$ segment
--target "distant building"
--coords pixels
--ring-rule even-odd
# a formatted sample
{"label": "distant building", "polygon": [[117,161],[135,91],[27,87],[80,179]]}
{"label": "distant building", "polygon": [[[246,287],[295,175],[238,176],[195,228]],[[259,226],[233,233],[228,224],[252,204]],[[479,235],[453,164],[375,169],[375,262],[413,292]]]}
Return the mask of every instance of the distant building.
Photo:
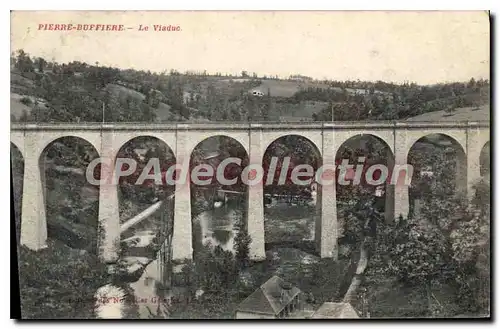
{"label": "distant building", "polygon": [[263,92],[259,90],[252,90],[251,93],[254,96],[262,97],[264,96],[264,92]]}
{"label": "distant building", "polygon": [[310,317],[313,319],[349,319],[360,318],[359,314],[358,314],[351,304],[342,302],[340,303],[330,302],[326,302]]}
{"label": "distant building", "polygon": [[277,276],[273,276],[256,290],[239,305],[235,315],[236,319],[280,319],[284,318],[307,319],[323,319],[325,318],[334,319],[361,318],[356,310],[348,303],[343,303],[325,302],[320,308],[316,310],[306,301],[307,295],[298,288],[286,282]]}
{"label": "distant building", "polygon": [[275,319],[293,317],[294,313],[298,313],[304,310],[305,302],[303,299],[303,294],[301,290],[286,282],[277,276],[273,276],[256,290],[239,305],[236,311],[236,319]]}
{"label": "distant building", "polygon": [[146,159],[146,155],[148,150],[147,148],[135,148],[133,151],[138,157],[141,161],[144,161]]}
{"label": "distant building", "polygon": [[375,195],[376,197],[380,197],[384,196],[385,192],[385,189],[383,185],[382,185],[375,187]]}
{"label": "distant building", "polygon": [[433,172],[431,167],[428,166],[424,168],[420,171],[420,175],[423,176],[432,177],[434,176],[434,172]]}

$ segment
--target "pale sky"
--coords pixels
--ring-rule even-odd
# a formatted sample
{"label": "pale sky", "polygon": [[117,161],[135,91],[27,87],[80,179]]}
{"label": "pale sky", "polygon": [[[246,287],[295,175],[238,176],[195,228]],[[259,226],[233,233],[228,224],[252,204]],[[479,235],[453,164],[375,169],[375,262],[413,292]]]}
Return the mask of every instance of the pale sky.
{"label": "pale sky", "polygon": [[[31,55],[61,62],[77,60],[109,66],[159,71],[174,69],[181,71],[190,70],[239,74],[242,70],[263,74],[287,77],[291,74],[301,74],[320,79],[355,80],[379,80],[397,82],[409,81],[424,84],[451,81],[465,81],[471,78],[490,78],[489,17],[485,11],[467,12],[280,12],[263,11],[241,12],[236,11],[216,12],[161,12],[155,11],[101,12],[97,11],[77,12],[17,12],[11,13],[11,50],[23,49]],[[38,25],[43,23],[102,24],[122,24],[130,28],[123,32],[111,31],[38,31]],[[153,32],[153,24],[178,25],[182,28],[180,32]],[[149,26],[150,31],[137,31],[140,24]]]}

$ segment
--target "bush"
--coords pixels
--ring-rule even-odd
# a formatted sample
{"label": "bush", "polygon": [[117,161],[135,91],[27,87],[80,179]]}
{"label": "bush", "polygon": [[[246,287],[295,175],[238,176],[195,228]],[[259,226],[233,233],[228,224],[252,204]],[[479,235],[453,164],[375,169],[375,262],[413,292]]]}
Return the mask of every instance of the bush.
{"label": "bush", "polygon": [[22,319],[35,319],[48,318],[52,319],[67,318],[73,319],[78,318],[94,318],[94,295],[97,289],[107,283],[107,276],[105,266],[99,263],[95,257],[88,254],[82,255],[78,250],[74,250],[62,244],[49,241],[49,248],[39,251],[33,251],[24,247],[20,247],[19,259],[20,287]]}
{"label": "bush", "polygon": [[24,104],[24,105],[31,106],[33,103],[31,99],[31,98],[25,96],[21,98],[20,101],[20,102]]}

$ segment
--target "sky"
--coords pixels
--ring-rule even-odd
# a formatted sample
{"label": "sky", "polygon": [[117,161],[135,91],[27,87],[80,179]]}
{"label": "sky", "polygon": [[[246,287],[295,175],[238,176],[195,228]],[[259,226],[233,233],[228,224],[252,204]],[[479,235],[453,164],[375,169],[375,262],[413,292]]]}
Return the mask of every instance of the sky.
{"label": "sky", "polygon": [[[240,74],[242,70],[283,77],[293,74],[300,74],[319,79],[383,81],[401,83],[406,81],[427,84],[456,81],[468,81],[471,77],[490,79],[490,50],[489,17],[487,12],[374,12],[252,11],[248,12],[236,11],[203,12],[199,11],[125,11],[106,12],[98,11],[83,11],[79,12],[49,11],[26,12],[14,11],[11,15],[11,51],[22,49],[31,55],[61,62],[80,61],[115,67],[140,69],[158,72],[174,69],[182,72],[188,70]],[[123,24],[127,29],[123,31],[38,31],[38,25],[47,23],[58,24]],[[179,25],[181,30],[176,32],[154,32],[153,25]],[[149,26],[149,31],[139,31],[139,25]]]}

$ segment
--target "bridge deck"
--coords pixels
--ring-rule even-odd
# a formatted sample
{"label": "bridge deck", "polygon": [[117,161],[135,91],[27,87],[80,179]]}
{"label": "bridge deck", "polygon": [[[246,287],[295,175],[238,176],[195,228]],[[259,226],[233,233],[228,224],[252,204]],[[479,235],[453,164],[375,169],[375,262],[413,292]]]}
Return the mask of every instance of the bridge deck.
{"label": "bridge deck", "polygon": [[151,130],[251,130],[256,129],[261,130],[284,129],[367,129],[376,130],[380,129],[445,128],[486,127],[490,127],[490,121],[380,121],[358,121],[356,122],[314,122],[294,123],[272,122],[255,122],[247,123],[235,122],[193,123],[144,123],[140,122],[118,123],[80,123],[76,124],[72,123],[11,123],[11,131],[41,130]]}

